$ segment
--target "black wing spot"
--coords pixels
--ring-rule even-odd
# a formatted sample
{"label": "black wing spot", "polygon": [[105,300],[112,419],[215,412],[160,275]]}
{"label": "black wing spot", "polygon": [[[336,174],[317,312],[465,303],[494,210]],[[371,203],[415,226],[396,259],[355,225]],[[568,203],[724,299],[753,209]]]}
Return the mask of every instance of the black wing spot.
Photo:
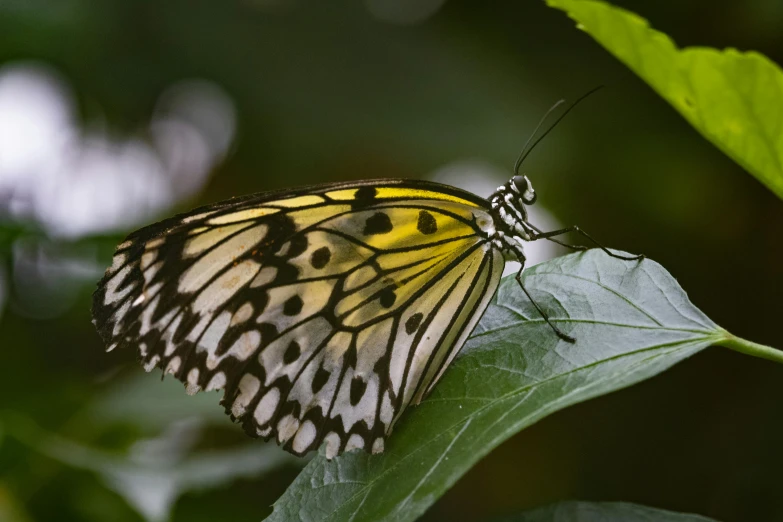
{"label": "black wing spot", "polygon": [[312,390],[313,394],[317,394],[323,387],[327,383],[330,376],[330,372],[321,367],[319,367],[312,381]]}
{"label": "black wing spot", "polygon": [[377,191],[375,187],[367,186],[360,188],[356,190],[352,204],[353,208],[360,208],[372,205],[375,201],[377,195]]}
{"label": "black wing spot", "polygon": [[277,264],[272,264],[270,261],[269,265],[278,269],[273,282],[278,285],[282,284],[295,282],[299,277],[299,269],[297,266],[284,262]]}
{"label": "black wing spot", "polygon": [[364,235],[373,235],[384,234],[392,231],[393,226],[388,215],[382,212],[378,212],[367,218],[363,232]]}
{"label": "black wing spot", "polygon": [[303,305],[303,301],[299,295],[295,295],[290,298],[286,300],[283,306],[283,313],[288,316],[293,316],[297,315],[301,312]]}
{"label": "black wing spot", "polygon": [[358,377],[354,377],[351,382],[350,393],[350,402],[352,406],[354,406],[359,403],[365,392],[367,387],[367,383]]}
{"label": "black wing spot", "polygon": [[300,346],[296,341],[292,341],[289,345],[284,354],[283,360],[286,365],[290,364],[298,360],[301,354],[301,350]]}
{"label": "black wing spot", "polygon": [[302,234],[296,236],[290,240],[290,247],[287,253],[286,257],[291,258],[297,257],[307,250],[308,243],[306,235]]}
{"label": "black wing spot", "polygon": [[327,265],[331,257],[331,252],[328,247],[324,246],[316,250],[312,253],[310,262],[313,268],[317,269],[321,269]]}
{"label": "black wing spot", "polygon": [[427,235],[437,232],[438,229],[436,220],[431,213],[425,210],[421,210],[418,217],[417,228],[420,233]]}
{"label": "black wing spot", "polygon": [[261,344],[266,345],[272,342],[279,334],[278,328],[274,324],[265,322],[259,324],[259,330],[261,334]]}
{"label": "black wing spot", "polygon": [[410,335],[414,333],[418,329],[422,319],[423,319],[423,314],[419,312],[413,315],[406,321],[405,326],[406,333]]}
{"label": "black wing spot", "polygon": [[380,291],[379,296],[380,303],[382,307],[388,308],[392,307],[396,300],[396,295],[394,291],[394,287],[390,286]]}

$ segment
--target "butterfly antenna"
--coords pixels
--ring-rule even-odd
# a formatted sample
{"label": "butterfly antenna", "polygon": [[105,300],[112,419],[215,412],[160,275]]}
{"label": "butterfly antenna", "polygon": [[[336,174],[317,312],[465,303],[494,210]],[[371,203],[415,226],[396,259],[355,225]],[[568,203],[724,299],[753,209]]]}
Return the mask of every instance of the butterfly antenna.
{"label": "butterfly antenna", "polygon": [[558,124],[563,118],[581,102],[589,96],[604,87],[604,85],[599,85],[581,96],[571,104],[554,122],[551,126],[528,147],[528,145],[535,136],[542,125],[552,112],[563,103],[565,103],[564,99],[557,101],[545,114],[539,122],[531,135],[525,143],[520,154],[515,163],[513,171],[516,176],[519,172],[519,169],[523,162],[532,151],[538,143],[542,141]]}

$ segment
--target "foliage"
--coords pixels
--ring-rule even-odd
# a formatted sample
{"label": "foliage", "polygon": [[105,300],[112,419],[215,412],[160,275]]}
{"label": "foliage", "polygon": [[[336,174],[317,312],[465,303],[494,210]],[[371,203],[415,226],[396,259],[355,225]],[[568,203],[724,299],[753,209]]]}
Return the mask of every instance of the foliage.
{"label": "foliage", "polygon": [[548,5],[564,10],[586,32],[635,72],[678,111],[704,136],[783,199],[783,135],[780,131],[780,122],[783,118],[783,72],[780,67],[762,54],[755,52],[741,52],[735,49],[718,50],[706,47],[677,48],[670,37],[649,27],[647,21],[633,13],[598,0],[547,0]]}
{"label": "foliage", "polygon": [[697,515],[677,513],[634,504],[614,502],[596,503],[571,501],[558,503],[529,511],[520,515],[505,518],[496,522],[710,522],[713,520]]}

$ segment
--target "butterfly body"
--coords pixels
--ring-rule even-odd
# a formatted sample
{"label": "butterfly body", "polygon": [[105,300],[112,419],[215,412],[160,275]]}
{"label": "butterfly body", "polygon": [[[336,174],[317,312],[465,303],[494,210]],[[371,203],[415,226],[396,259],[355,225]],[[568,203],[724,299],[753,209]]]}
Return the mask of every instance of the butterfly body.
{"label": "butterfly body", "polygon": [[225,409],[250,435],[274,439],[297,456],[326,444],[327,457],[357,448],[379,453],[404,409],[427,395],[467,339],[498,286],[506,259],[524,261],[523,243],[535,238],[524,208],[536,200],[528,178],[516,176],[486,200],[453,187],[417,180],[385,180],[330,184],[242,197],[197,209],[136,231],[117,247],[113,261],[94,295],[93,320],[110,350],[119,347],[137,348],[147,371],[157,366],[185,383],[189,392],[223,389]]}

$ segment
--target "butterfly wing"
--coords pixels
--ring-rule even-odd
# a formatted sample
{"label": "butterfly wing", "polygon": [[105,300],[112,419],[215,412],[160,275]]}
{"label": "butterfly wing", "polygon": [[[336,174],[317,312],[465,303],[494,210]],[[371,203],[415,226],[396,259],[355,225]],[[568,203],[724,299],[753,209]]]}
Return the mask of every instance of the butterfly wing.
{"label": "butterfly wing", "polygon": [[422,400],[466,340],[495,291],[503,269],[503,256],[487,239],[493,227],[485,201],[451,187],[419,181],[397,180],[324,185],[296,190],[250,196],[194,210],[137,231],[120,244],[94,296],[94,322],[110,349],[127,346],[139,349],[145,369],[160,367],[185,383],[189,392],[224,389],[223,405],[250,435],[276,439],[290,452],[301,455],[325,442],[328,457],[355,448],[382,452],[384,440],[407,405]]}

